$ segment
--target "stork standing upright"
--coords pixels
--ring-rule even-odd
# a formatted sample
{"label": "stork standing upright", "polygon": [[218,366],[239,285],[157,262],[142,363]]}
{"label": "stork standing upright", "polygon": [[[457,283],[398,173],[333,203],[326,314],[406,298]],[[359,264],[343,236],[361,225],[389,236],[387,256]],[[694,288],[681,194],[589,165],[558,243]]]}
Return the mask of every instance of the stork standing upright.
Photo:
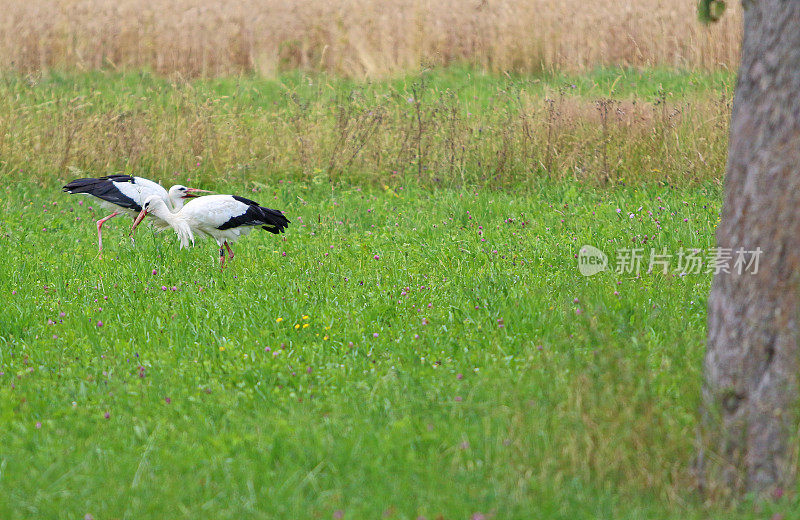
{"label": "stork standing upright", "polygon": [[220,248],[220,269],[224,269],[226,248],[230,259],[235,256],[229,244],[235,242],[241,236],[248,234],[253,227],[258,227],[275,234],[282,233],[290,222],[280,211],[260,206],[257,202],[242,197],[230,195],[210,195],[188,202],[180,211],[170,212],[164,200],[156,196],[151,196],[145,200],[141,211],[134,221],[131,234],[145,217],[150,214],[163,220],[174,229],[180,240],[180,248],[193,246],[195,234],[200,237],[208,236],[215,239]]}
{"label": "stork standing upright", "polygon": [[[156,196],[163,200],[171,211],[177,211],[183,207],[185,199],[198,196],[197,193],[210,193],[205,190],[190,188],[180,185],[172,186],[168,192],[160,184],[144,178],[127,175],[110,175],[98,178],[83,178],[74,180],[62,187],[63,191],[72,194],[85,194],[99,199],[101,206],[113,213],[97,221],[98,245],[99,252],[102,256],[102,227],[105,222],[121,214],[126,214],[133,218],[141,211],[143,202],[150,196]],[[170,226],[161,220],[154,220],[153,225],[160,230],[166,229]]]}

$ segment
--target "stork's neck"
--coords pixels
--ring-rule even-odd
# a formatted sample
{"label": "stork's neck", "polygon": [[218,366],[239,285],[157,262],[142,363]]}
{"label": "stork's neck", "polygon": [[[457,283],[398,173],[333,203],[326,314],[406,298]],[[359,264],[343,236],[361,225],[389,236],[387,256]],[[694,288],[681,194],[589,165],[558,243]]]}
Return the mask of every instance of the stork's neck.
{"label": "stork's neck", "polygon": [[183,197],[179,196],[170,196],[168,199],[171,207],[169,208],[172,212],[176,212],[182,209],[184,205],[184,201]]}
{"label": "stork's neck", "polygon": [[174,213],[169,210],[165,204],[163,205],[158,205],[151,211],[153,215],[165,221],[174,229],[180,240],[181,244],[181,248],[188,247],[194,243],[194,237],[190,226],[180,211]]}

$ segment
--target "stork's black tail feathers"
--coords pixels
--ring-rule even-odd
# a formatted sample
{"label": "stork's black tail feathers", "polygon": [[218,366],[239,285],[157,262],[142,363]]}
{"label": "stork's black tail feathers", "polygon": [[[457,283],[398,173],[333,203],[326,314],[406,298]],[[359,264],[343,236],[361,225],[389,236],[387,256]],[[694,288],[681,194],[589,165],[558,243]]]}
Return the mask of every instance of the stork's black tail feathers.
{"label": "stork's black tail feathers", "polygon": [[246,213],[237,218],[233,219],[218,229],[245,225],[260,226],[265,230],[275,234],[283,233],[290,222],[281,211],[268,208],[261,206],[256,202],[246,198],[237,196],[233,196],[234,199],[249,206]]}
{"label": "stork's black tail feathers", "polygon": [[259,206],[258,207],[262,212],[263,215],[262,220],[268,224],[261,227],[263,229],[275,234],[284,233],[290,222],[283,214],[281,211]]}

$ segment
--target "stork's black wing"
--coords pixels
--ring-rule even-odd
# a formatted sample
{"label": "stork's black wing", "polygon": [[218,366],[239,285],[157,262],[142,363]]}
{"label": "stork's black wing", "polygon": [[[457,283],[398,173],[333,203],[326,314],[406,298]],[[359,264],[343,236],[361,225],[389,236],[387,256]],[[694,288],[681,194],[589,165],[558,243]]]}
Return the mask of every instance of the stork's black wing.
{"label": "stork's black wing", "polygon": [[265,230],[275,234],[283,232],[290,222],[280,211],[260,206],[257,202],[238,196],[231,196],[237,201],[248,206],[246,211],[229,219],[229,220],[217,228],[222,230],[244,226],[260,226]]}
{"label": "stork's black wing", "polygon": [[133,177],[126,175],[111,175],[106,177],[96,178],[85,178],[73,180],[62,188],[64,192],[72,194],[88,194],[121,207],[137,211],[141,211],[141,206],[135,201],[120,191],[114,184],[114,182],[134,182]]}

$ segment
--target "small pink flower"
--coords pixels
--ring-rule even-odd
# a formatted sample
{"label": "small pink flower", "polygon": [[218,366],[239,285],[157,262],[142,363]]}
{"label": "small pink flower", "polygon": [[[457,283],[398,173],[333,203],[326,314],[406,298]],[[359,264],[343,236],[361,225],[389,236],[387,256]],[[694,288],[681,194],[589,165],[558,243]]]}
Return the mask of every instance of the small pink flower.
{"label": "small pink flower", "polygon": [[171,398],[167,396],[166,398],[165,396],[165,402],[168,404],[172,403],[171,402]]}
{"label": "small pink flower", "polygon": [[162,291],[166,291],[167,289],[167,287],[162,285],[161,288]]}
{"label": "small pink flower", "polygon": [[152,270],[152,275],[157,275],[157,270],[155,269]]}
{"label": "small pink flower", "polygon": [[373,260],[379,260],[380,258],[380,256],[376,254],[373,258],[375,259]]}
{"label": "small pink flower", "polygon": [[42,423],[39,421],[37,421],[35,425],[36,428],[39,429],[42,427]]}
{"label": "small pink flower", "polygon": [[373,337],[375,338],[379,337],[379,333],[375,332],[374,334],[373,332]]}
{"label": "small pink flower", "polygon": [[104,417],[105,419],[109,419],[110,417],[110,412],[105,412]]}
{"label": "small pink flower", "polygon": [[98,319],[97,326],[98,328],[103,327],[103,322],[99,320]]}

